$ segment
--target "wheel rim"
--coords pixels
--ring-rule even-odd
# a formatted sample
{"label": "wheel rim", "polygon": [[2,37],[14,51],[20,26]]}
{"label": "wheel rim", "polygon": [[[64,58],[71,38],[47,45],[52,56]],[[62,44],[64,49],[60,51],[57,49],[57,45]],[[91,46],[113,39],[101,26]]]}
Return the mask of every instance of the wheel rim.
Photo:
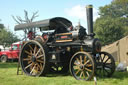
{"label": "wheel rim", "polygon": [[22,70],[23,70],[25,74],[32,76],[38,76],[42,75],[44,70],[45,64],[45,55],[43,47],[37,42],[35,41],[30,41],[24,45],[22,50],[21,53],[20,59],[21,63]]}
{"label": "wheel rim", "polygon": [[94,62],[90,54],[89,54],[85,52],[77,52],[72,58],[70,64],[71,72],[74,77],[78,80],[89,80],[93,77],[94,73],[94,69],[95,71],[94,66]]}
{"label": "wheel rim", "polygon": [[101,52],[100,54],[99,52],[99,55],[96,60],[97,65],[96,63],[97,66],[96,71],[96,75],[100,77],[108,77],[112,76],[113,72],[114,74],[115,68],[115,62],[113,57],[109,54],[105,52]]}
{"label": "wheel rim", "polygon": [[3,63],[7,61],[7,57],[6,56],[2,56],[1,58],[1,62],[3,62]]}

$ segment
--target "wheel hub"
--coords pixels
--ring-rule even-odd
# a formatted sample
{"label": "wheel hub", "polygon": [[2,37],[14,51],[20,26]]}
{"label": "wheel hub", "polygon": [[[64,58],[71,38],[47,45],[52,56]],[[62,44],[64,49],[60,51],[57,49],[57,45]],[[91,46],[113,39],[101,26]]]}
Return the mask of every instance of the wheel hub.
{"label": "wheel hub", "polygon": [[82,70],[84,70],[84,65],[81,65],[80,68]]}
{"label": "wheel hub", "polygon": [[36,62],[36,58],[33,54],[31,61],[32,59],[32,62]]}

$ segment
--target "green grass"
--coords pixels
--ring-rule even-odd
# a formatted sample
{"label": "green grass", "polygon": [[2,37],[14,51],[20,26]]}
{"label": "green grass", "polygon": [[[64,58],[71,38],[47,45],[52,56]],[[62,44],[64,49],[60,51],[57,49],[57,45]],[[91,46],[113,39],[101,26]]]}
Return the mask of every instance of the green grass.
{"label": "green grass", "polygon": [[[94,81],[93,80],[91,81],[79,81],[74,79],[73,76],[69,75],[71,74],[65,76],[63,75],[54,75],[56,74],[46,77],[31,77],[24,75],[19,75],[15,74],[17,73],[17,63],[0,63],[0,85],[94,85]],[[110,78],[97,78],[97,85],[127,85],[128,83],[128,73],[126,72],[115,72],[113,76]]]}

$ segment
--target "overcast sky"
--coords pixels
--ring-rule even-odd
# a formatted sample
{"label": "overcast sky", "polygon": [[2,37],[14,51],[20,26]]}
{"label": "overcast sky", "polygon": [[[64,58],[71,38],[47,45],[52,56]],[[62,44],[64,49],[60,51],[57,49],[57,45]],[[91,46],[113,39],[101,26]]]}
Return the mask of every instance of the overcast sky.
{"label": "overcast sky", "polygon": [[35,21],[46,19],[54,17],[64,17],[70,20],[73,24],[73,25],[77,25],[78,21],[80,20],[82,26],[86,27],[86,13],[85,6],[91,4],[93,5],[94,9],[94,21],[99,16],[98,13],[99,7],[102,6],[107,5],[105,4],[110,4],[112,0],[1,0],[0,9],[0,19],[1,19],[0,23],[2,23],[12,31],[16,33],[18,35],[22,33],[16,32],[14,31],[14,27],[16,24],[16,23],[12,18],[11,16],[13,15],[16,16],[21,16],[23,19],[24,15],[24,10],[26,10],[28,11],[30,15],[28,16],[31,16],[33,12],[38,11],[39,11],[38,13],[39,17],[36,18]]}

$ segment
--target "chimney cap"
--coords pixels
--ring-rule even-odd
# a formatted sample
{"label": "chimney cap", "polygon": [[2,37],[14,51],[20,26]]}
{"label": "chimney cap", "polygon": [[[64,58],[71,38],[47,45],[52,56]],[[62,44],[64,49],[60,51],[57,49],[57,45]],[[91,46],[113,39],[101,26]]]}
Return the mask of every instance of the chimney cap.
{"label": "chimney cap", "polygon": [[91,5],[87,5],[86,8],[93,8],[93,6]]}

